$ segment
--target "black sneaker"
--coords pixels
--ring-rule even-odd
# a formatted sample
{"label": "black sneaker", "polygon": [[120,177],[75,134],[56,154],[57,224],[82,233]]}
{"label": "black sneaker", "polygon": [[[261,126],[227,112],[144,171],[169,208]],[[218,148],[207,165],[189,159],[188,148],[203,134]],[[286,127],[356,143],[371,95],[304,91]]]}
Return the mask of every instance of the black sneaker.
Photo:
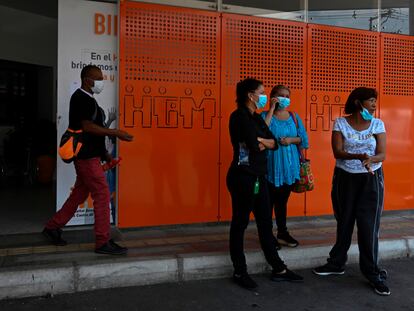
{"label": "black sneaker", "polygon": [[239,273],[241,274],[234,273],[233,275],[233,279],[235,283],[242,287],[246,289],[254,289],[258,287],[257,283],[249,276],[247,272],[243,273]]}
{"label": "black sneaker", "polygon": [[285,270],[284,268],[284,272],[278,272],[272,271],[271,278],[272,281],[278,282],[282,281],[299,282],[303,282],[303,277],[290,270],[286,268]]}
{"label": "black sneaker", "polygon": [[384,281],[377,281],[379,282],[371,283],[372,287],[373,285],[374,290],[378,295],[385,296],[389,296],[391,293],[388,287],[385,283]]}
{"label": "black sneaker", "polygon": [[116,255],[123,255],[127,253],[128,249],[117,244],[111,239],[106,243],[100,247],[96,249],[95,248],[95,253],[103,254]]}
{"label": "black sneaker", "polygon": [[330,263],[328,263],[324,265],[313,269],[313,273],[317,275],[323,276],[332,275],[342,275],[346,272],[345,271],[343,268],[339,268],[334,265]]}
{"label": "black sneaker", "polygon": [[59,246],[63,246],[67,245],[67,242],[66,241],[62,239],[61,234],[62,236],[62,230],[60,229],[50,229],[44,228],[42,232],[43,236],[44,236],[54,245]]}
{"label": "black sneaker", "polygon": [[113,239],[110,239],[109,242],[111,245],[117,248],[125,251],[126,253],[128,250],[128,248],[127,247],[123,247],[116,243],[115,242]]}
{"label": "black sneaker", "polygon": [[286,232],[278,234],[277,235],[277,240],[280,245],[284,246],[293,247],[297,247],[299,244],[299,242],[292,237],[289,233],[290,232]]}

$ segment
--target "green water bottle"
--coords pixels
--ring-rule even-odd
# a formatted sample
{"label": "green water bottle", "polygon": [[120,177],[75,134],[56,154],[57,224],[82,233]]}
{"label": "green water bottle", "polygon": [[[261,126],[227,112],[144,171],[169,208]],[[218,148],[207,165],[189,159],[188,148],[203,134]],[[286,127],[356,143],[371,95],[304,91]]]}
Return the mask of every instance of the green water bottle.
{"label": "green water bottle", "polygon": [[254,193],[255,195],[259,193],[259,181],[258,176],[254,185]]}

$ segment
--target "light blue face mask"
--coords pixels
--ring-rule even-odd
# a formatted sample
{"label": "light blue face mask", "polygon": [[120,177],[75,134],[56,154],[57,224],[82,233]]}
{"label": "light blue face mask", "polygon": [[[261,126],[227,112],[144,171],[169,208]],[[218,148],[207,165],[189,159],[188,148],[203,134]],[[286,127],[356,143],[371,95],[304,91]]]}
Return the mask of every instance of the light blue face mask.
{"label": "light blue face mask", "polygon": [[255,103],[257,108],[260,109],[264,108],[266,106],[267,100],[267,95],[263,94],[259,95],[259,97],[258,102]]}
{"label": "light blue face mask", "polygon": [[283,109],[287,108],[290,104],[290,98],[284,97],[280,97],[281,96],[277,97],[277,98],[279,102],[278,109]]}
{"label": "light blue face mask", "polygon": [[369,121],[373,119],[373,115],[371,115],[367,109],[363,107],[362,108],[361,112],[360,110],[361,115],[364,120]]}

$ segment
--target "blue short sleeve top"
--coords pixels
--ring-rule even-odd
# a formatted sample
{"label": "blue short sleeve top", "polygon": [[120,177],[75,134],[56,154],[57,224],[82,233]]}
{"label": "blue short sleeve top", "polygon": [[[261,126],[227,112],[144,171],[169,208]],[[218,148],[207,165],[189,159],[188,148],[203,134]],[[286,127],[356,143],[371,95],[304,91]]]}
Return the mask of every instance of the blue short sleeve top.
{"label": "blue short sleeve top", "polygon": [[[297,145],[293,144],[287,145],[289,146],[279,145],[278,150],[267,150],[267,172],[266,179],[277,187],[284,185],[291,185],[300,179],[300,160]],[[304,149],[309,149],[309,144],[308,137],[306,130],[300,117],[295,113],[298,124],[298,129],[291,115],[287,120],[280,120],[273,116],[272,117],[269,127],[271,131],[277,140],[283,137],[301,137],[301,142],[298,146]],[[262,112],[261,116],[264,120],[268,112]]]}

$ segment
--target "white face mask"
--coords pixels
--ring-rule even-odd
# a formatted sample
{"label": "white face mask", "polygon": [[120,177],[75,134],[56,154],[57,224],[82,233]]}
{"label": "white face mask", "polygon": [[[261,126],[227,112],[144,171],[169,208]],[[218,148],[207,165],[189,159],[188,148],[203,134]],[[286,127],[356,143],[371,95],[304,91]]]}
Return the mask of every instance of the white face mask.
{"label": "white face mask", "polygon": [[95,86],[91,87],[92,92],[97,94],[101,93],[104,87],[104,81],[102,80],[94,80],[94,85]]}

